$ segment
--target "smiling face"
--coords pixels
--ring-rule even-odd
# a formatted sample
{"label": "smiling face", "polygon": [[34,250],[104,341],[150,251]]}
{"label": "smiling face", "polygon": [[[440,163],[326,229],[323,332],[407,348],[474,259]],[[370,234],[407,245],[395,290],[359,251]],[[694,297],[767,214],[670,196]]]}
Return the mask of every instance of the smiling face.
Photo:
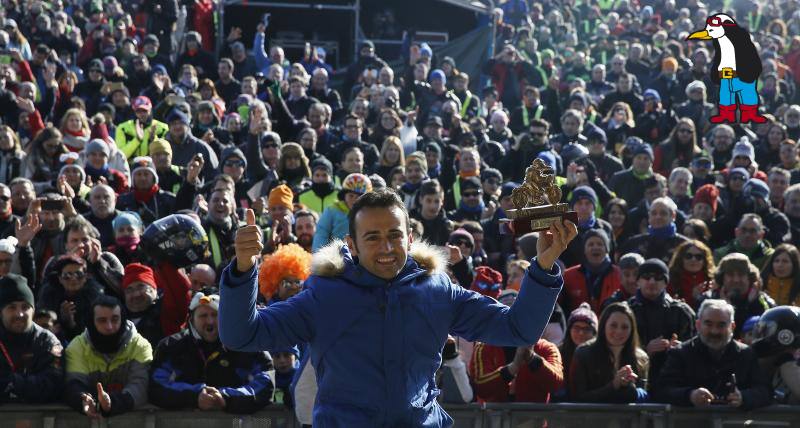
{"label": "smiling face", "polygon": [[615,312],[608,317],[605,326],[605,338],[609,346],[616,347],[623,347],[630,337],[632,332],[632,326],[630,321],[626,315],[621,312]]}
{"label": "smiling face", "polygon": [[406,214],[398,207],[393,206],[389,208],[364,208],[358,211],[355,221],[356,227],[355,238],[347,237],[348,245],[354,256],[358,257],[360,265],[373,275],[386,280],[390,280],[396,277],[405,264],[412,239],[409,233]]}
{"label": "smiling face", "polygon": [[782,252],[774,257],[772,261],[772,267],[773,273],[776,277],[781,278],[788,278],[792,276],[793,266],[790,256],[787,252]]}
{"label": "smiling face", "polygon": [[604,241],[600,237],[594,236],[586,240],[584,247],[584,252],[587,263],[592,266],[596,266],[600,265],[608,254],[607,248]]}
{"label": "smiling face", "polygon": [[15,334],[21,334],[28,331],[32,327],[33,307],[24,301],[16,301],[8,304],[2,308],[2,320],[4,328],[8,331]]}

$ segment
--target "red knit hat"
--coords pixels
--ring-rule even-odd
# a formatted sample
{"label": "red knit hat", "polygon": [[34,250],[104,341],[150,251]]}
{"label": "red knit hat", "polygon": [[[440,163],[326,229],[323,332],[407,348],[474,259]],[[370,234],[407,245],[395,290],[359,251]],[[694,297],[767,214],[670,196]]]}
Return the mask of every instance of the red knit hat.
{"label": "red knit hat", "polygon": [[124,290],[131,284],[137,282],[145,283],[151,286],[155,289],[159,289],[156,282],[153,271],[150,267],[139,263],[131,263],[126,266],[125,269],[122,285],[122,289]]}
{"label": "red knit hat", "polygon": [[711,207],[713,216],[716,216],[717,205],[717,201],[720,193],[718,188],[712,184],[705,184],[699,188],[696,192],[692,203],[692,207],[698,203],[706,203]]}
{"label": "red knit hat", "polygon": [[503,279],[501,273],[489,267],[481,266],[476,268],[473,282],[471,286],[471,289],[483,295],[497,299],[500,293]]}

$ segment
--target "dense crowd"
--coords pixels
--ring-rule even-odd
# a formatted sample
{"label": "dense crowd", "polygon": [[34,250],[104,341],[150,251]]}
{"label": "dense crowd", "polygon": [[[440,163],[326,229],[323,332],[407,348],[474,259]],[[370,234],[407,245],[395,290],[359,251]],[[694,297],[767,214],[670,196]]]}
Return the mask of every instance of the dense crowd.
{"label": "dense crowd", "polygon": [[[451,336],[444,346],[438,380],[442,402],[551,402],[718,404],[749,409],[773,403],[800,403],[800,330],[790,308],[767,311],[777,305],[800,305],[800,3],[796,0],[562,0],[501,2],[492,15],[496,52],[473,77],[407,33],[402,54],[391,67],[368,40],[360,44],[356,62],[334,69],[318,47],[292,59],[268,39],[269,21],[259,22],[250,41],[237,26],[224,36],[213,31],[217,0],[56,1],[3,0],[0,37],[0,402],[64,402],[93,418],[124,413],[149,402],[162,407],[252,412],[272,403],[295,407],[300,422],[309,423],[316,390],[305,344],[258,353],[233,351],[220,344],[217,321],[219,276],[234,257],[234,239],[250,208],[264,232],[265,249],[258,273],[259,305],[273,305],[302,292],[317,257],[348,234],[348,214],[360,196],[383,187],[395,190],[410,213],[413,238],[437,246],[445,257],[452,282],[512,306],[536,253],[538,233],[513,236],[504,225],[513,195],[535,158],[554,170],[563,199],[578,215],[578,234],[559,260],[565,284],[542,339],[528,347],[499,347]],[[722,123],[713,44],[685,39],[721,11],[749,30],[760,53],[759,111],[740,107],[742,123]]]}

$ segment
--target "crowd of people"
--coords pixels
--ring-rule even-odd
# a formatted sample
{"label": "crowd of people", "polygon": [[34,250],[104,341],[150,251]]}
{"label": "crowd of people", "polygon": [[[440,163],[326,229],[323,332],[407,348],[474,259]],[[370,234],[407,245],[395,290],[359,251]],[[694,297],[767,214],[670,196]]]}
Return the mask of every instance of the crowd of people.
{"label": "crowd of people", "polygon": [[[219,279],[235,256],[234,241],[248,208],[264,232],[264,257],[258,269],[259,305],[269,306],[300,294],[312,270],[312,256],[341,241],[351,228],[348,215],[361,196],[379,189],[393,189],[410,212],[413,240],[427,242],[444,253],[451,282],[511,306],[518,296],[537,248],[538,233],[516,236],[504,226],[513,193],[536,158],[552,168],[565,203],[578,214],[578,235],[559,259],[565,284],[542,339],[527,347],[499,347],[451,336],[444,347],[439,379],[442,402],[520,402],[665,403],[698,407],[717,404],[750,409],[774,403],[800,404],[799,325],[800,280],[800,3],[796,0],[589,0],[501,1],[492,15],[496,53],[471,77],[454,60],[411,38],[395,66],[380,57],[371,41],[362,41],[356,62],[334,69],[320,48],[293,59],[268,39],[268,21],[259,22],[252,41],[235,25],[227,35],[212,30],[218,1],[137,0],[133,1],[5,0],[0,11],[0,345],[0,402],[64,402],[93,419],[123,413],[149,402],[168,409],[196,408],[249,414],[272,403],[293,407],[300,421],[309,424],[316,390],[305,344],[262,352],[236,352],[221,345],[218,331]],[[761,55],[760,110],[741,114],[764,117],[764,123],[721,123],[713,45],[685,39],[720,11],[748,29]]]}

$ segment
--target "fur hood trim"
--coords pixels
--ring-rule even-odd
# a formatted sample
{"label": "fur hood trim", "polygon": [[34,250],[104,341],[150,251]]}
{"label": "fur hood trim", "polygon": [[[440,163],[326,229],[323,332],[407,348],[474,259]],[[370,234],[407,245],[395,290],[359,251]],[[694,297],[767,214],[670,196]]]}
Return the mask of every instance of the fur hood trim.
{"label": "fur hood trim", "polygon": [[[344,253],[346,252],[349,257],[349,250],[343,250],[346,244],[343,240],[337,239],[315,252],[312,257],[311,271],[313,275],[328,277],[336,276],[344,272],[346,262]],[[409,254],[421,268],[425,270],[428,276],[437,273],[444,272],[447,265],[448,257],[444,250],[428,243],[424,241],[411,243]]]}

